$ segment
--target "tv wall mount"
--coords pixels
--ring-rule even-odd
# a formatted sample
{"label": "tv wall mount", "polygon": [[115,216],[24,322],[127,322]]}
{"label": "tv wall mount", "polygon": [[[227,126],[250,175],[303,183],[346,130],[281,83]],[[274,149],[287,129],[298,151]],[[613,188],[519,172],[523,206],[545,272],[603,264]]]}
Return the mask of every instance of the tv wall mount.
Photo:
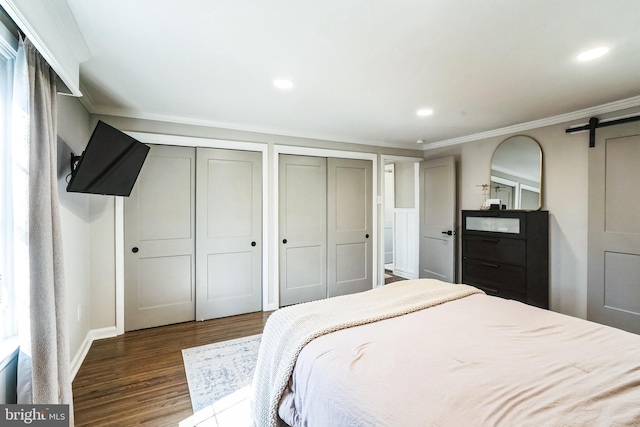
{"label": "tv wall mount", "polygon": [[77,168],[77,166],[82,156],[80,155],[76,155],[72,152],[70,155],[70,164],[71,176],[73,176],[74,175]]}

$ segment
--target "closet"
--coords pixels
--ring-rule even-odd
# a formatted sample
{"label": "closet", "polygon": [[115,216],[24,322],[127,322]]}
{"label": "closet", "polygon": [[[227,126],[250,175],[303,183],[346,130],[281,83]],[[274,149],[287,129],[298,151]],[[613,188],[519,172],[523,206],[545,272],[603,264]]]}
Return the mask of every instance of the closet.
{"label": "closet", "polygon": [[284,306],[328,297],[349,294],[373,288],[372,273],[372,161],[290,155],[279,155],[279,260],[280,306]]}
{"label": "closet", "polygon": [[125,331],[133,330],[187,321],[221,317],[261,310],[262,258],[262,170],[262,153],[219,149],[153,145],[130,197],[125,200]]}

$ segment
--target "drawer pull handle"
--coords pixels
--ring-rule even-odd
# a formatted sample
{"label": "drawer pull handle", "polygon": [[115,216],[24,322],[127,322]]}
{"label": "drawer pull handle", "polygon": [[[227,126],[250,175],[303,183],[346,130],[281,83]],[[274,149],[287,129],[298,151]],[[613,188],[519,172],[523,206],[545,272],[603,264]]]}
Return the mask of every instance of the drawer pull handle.
{"label": "drawer pull handle", "polygon": [[494,268],[498,268],[500,267],[499,264],[490,263],[482,262],[481,265]]}
{"label": "drawer pull handle", "polygon": [[482,289],[490,293],[499,294],[499,290],[491,288],[486,287],[482,287]]}
{"label": "drawer pull handle", "polygon": [[497,243],[501,240],[497,239],[482,239],[482,241],[486,242]]}

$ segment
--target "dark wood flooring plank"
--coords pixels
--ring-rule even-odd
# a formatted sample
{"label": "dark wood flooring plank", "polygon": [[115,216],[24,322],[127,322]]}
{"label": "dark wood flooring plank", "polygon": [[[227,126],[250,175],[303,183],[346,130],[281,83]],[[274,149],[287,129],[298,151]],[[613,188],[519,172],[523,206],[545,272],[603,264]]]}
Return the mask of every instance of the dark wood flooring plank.
{"label": "dark wood flooring plank", "polygon": [[79,427],[86,426],[175,426],[180,421],[193,415],[184,368],[181,350],[184,349],[261,333],[269,313],[258,312],[202,322],[191,322],[125,333],[121,336],[94,342],[73,382],[75,425]]}

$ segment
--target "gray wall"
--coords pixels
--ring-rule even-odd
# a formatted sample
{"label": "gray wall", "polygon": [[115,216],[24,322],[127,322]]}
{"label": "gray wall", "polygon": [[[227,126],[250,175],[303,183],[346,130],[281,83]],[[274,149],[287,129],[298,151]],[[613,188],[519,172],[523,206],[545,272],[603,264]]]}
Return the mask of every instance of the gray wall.
{"label": "gray wall", "polygon": [[395,208],[408,208],[410,209],[415,208],[415,164],[406,162],[395,162]]}
{"label": "gray wall", "polygon": [[[421,157],[422,151],[353,144],[274,135],[207,127],[101,115],[91,115],[92,127],[99,119],[121,130],[224,140],[261,143],[267,144],[269,148],[269,158],[273,157],[273,145],[285,145],[332,150],[373,153],[377,154],[379,167],[377,179],[379,192],[381,188],[381,182],[383,175],[382,155]],[[115,326],[115,277],[110,274],[114,271],[113,263],[115,256],[113,241],[114,231],[114,213],[113,204],[106,205],[93,210],[91,232],[91,258],[96,262],[92,264],[91,307],[91,329],[107,328]],[[384,248],[380,247],[383,239],[379,239],[378,258],[379,266],[384,264]],[[272,236],[274,232],[272,225],[276,222],[269,217],[270,230],[265,230],[265,236]],[[270,183],[268,195],[273,201],[275,192],[273,187]],[[100,267],[109,275],[99,275],[92,272]],[[383,232],[383,223],[379,221],[377,235],[381,236]],[[382,214],[382,206],[378,204],[378,219]],[[273,170],[269,170],[269,176],[273,175]],[[273,166],[270,160],[269,169]],[[98,265],[101,261],[106,264]]]}
{"label": "gray wall", "polygon": [[[570,124],[587,123],[588,117],[583,120],[535,129],[519,133],[533,137],[540,143],[543,151],[543,176],[542,191],[543,209],[550,211],[550,306],[552,310],[586,319],[587,290],[587,238],[588,226],[587,219],[588,197],[588,133],[567,134],[565,130]],[[424,151],[424,157],[428,159],[452,155],[457,159],[459,205],[461,209],[477,209],[484,203],[481,189],[477,186],[489,182],[491,156],[498,144],[512,135],[504,136],[482,139],[456,146]],[[633,113],[633,109],[598,116],[602,119]]]}
{"label": "gray wall", "polygon": [[[66,192],[66,177],[70,173],[69,158],[71,152],[81,153],[91,134],[89,114],[77,98],[59,95],[58,100],[58,185],[62,231],[67,304],[67,319],[69,330],[70,355],[73,359],[90,329],[91,305],[90,300],[91,268],[91,201],[95,196]],[[80,311],[80,319],[78,319],[78,307]]]}
{"label": "gray wall", "polygon": [[[551,294],[551,309],[579,317],[586,317],[587,227],[587,193],[588,135],[584,133],[571,135],[565,133],[567,123],[521,132],[536,139],[543,148],[543,209],[550,210]],[[61,203],[69,300],[69,321],[71,329],[71,355],[75,354],[89,330],[115,326],[114,202],[112,197],[67,194],[61,189]],[[62,140],[79,153],[86,143],[94,124],[100,119],[122,130],[264,143],[268,144],[270,154],[274,144],[374,153],[381,155],[434,158],[451,155],[456,158],[458,182],[458,205],[460,209],[478,209],[484,200],[479,185],[489,182],[491,155],[498,144],[511,135],[482,139],[459,145],[420,152],[408,150],[332,142],[144,120],[109,116],[90,116],[78,101],[72,98],[61,97],[59,117],[59,133]],[[379,190],[384,170],[381,163],[377,179]],[[83,318],[77,322],[76,314],[78,304],[82,307]],[[613,117],[634,111],[624,111],[605,115],[600,118]],[[379,247],[380,264],[385,251]],[[413,202],[406,198],[406,207],[411,207]],[[272,188],[268,194],[273,197]]]}

